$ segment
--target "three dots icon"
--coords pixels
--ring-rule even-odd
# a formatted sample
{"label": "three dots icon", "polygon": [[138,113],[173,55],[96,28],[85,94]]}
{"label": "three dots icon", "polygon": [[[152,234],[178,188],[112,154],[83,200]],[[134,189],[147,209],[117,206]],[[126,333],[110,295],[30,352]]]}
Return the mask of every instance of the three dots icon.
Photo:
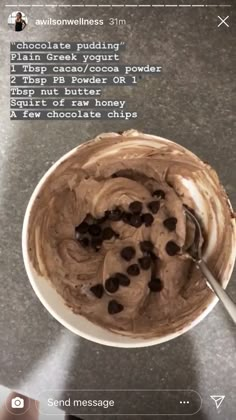
{"label": "three dots icon", "polygon": [[189,401],[180,401],[180,404],[189,404]]}

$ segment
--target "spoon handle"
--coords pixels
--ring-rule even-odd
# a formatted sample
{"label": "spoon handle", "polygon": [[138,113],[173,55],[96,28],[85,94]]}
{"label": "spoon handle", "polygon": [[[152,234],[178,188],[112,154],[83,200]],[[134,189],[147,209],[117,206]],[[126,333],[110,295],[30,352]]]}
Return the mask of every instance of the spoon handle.
{"label": "spoon handle", "polygon": [[235,324],[236,322],[236,305],[228,295],[226,292],[218,282],[213,275],[207,266],[207,264],[202,260],[200,260],[197,264],[203,274],[206,278],[211,287],[222,303],[234,322]]}

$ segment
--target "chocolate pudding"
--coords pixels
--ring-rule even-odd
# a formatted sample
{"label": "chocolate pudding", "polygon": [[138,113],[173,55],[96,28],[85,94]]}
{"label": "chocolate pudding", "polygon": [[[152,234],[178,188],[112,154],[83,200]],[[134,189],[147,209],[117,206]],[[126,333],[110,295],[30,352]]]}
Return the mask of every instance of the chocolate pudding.
{"label": "chocolate pudding", "polygon": [[213,296],[204,279],[187,252],[194,240],[195,229],[185,214],[184,204],[196,214],[202,226],[204,236],[203,255],[209,266],[219,281],[223,281],[222,275],[228,267],[229,256],[234,244],[234,225],[231,211],[226,194],[214,170],[188,150],[177,144],[157,137],[130,130],[122,134],[112,133],[103,134],[77,148],[59,164],[47,178],[40,191],[31,209],[28,237],[28,251],[34,268],[44,281],[50,281],[74,313],[80,314],[96,324],[119,334],[146,338],[162,336],[177,331],[192,322],[209,304]]}

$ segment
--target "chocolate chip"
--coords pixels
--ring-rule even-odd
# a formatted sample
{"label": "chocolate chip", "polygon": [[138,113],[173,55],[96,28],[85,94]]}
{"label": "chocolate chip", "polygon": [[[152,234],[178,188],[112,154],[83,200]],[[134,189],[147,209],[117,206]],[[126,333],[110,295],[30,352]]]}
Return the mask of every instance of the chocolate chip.
{"label": "chocolate chip", "polygon": [[152,278],[150,282],[148,284],[149,287],[152,292],[159,292],[163,289],[163,285],[162,281],[158,278]]}
{"label": "chocolate chip", "polygon": [[159,259],[157,255],[153,252],[149,252],[149,254],[152,260],[155,261]]}
{"label": "chocolate chip", "polygon": [[95,237],[93,238],[92,238],[91,242],[91,246],[96,250],[94,251],[99,251],[100,247],[101,249],[102,243],[102,239],[100,238]]}
{"label": "chocolate chip", "polygon": [[96,219],[96,223],[101,224],[103,224],[107,219],[107,217],[104,213],[104,216],[100,218]]}
{"label": "chocolate chip", "polygon": [[122,216],[122,212],[118,206],[117,208],[116,208],[110,212],[109,216],[107,217],[112,221],[117,221],[121,220]]}
{"label": "chocolate chip", "polygon": [[153,246],[152,242],[146,240],[141,242],[140,243],[140,248],[142,252],[150,252],[152,251],[154,246]]}
{"label": "chocolate chip", "polygon": [[140,274],[140,270],[138,264],[134,264],[130,265],[127,269],[127,273],[132,276],[138,276]]}
{"label": "chocolate chip", "polygon": [[101,233],[101,227],[97,224],[93,224],[91,225],[90,225],[88,229],[89,233],[93,236],[99,236]]}
{"label": "chocolate chip", "polygon": [[80,225],[76,226],[75,230],[77,230],[75,231],[81,234],[84,234],[88,232],[89,225],[87,224],[89,223],[84,222],[83,221]]}
{"label": "chocolate chip", "polygon": [[125,274],[121,273],[115,273],[115,277],[119,280],[119,284],[122,286],[126,287],[129,286],[130,282],[130,279]]}
{"label": "chocolate chip", "polygon": [[165,198],[165,192],[162,190],[155,190],[152,194],[152,196],[154,196],[158,198],[163,199]]}
{"label": "chocolate chip", "polygon": [[113,315],[118,313],[122,311],[124,309],[123,305],[119,304],[116,300],[111,300],[108,305],[108,310],[109,314]]}
{"label": "chocolate chip", "polygon": [[88,247],[90,243],[89,239],[86,237],[82,238],[81,238],[78,240],[81,246],[84,247]]}
{"label": "chocolate chip", "polygon": [[110,293],[114,293],[118,290],[119,286],[119,282],[118,278],[114,277],[112,277],[108,278],[105,282],[105,286],[106,290]]}
{"label": "chocolate chip", "polygon": [[121,257],[127,261],[129,261],[133,258],[134,258],[136,252],[134,247],[130,246],[128,246],[122,249],[120,255],[121,253]]}
{"label": "chocolate chip", "polygon": [[160,207],[160,201],[153,201],[149,202],[147,206],[148,206],[149,210],[154,214],[156,214],[158,211]]}
{"label": "chocolate chip", "polygon": [[111,211],[110,210],[106,210],[104,214],[105,217],[108,218],[109,218],[109,217],[111,213]]}
{"label": "chocolate chip", "polygon": [[129,211],[130,209],[131,213],[136,214],[140,214],[142,211],[142,203],[139,201],[133,201],[135,202],[131,202],[129,206]]}
{"label": "chocolate chip", "polygon": [[102,298],[104,291],[103,285],[102,284],[98,284],[96,285],[91,287],[90,289],[93,294],[98,298],[100,298],[98,299]]}
{"label": "chocolate chip", "polygon": [[169,217],[171,218],[167,218],[166,221],[165,219],[163,223],[166,228],[170,231],[174,231],[176,229],[177,219],[174,217]]}
{"label": "chocolate chip", "polygon": [[106,227],[103,229],[102,236],[103,240],[108,240],[112,239],[113,236],[115,236],[115,233],[111,227]]}
{"label": "chocolate chip", "polygon": [[180,250],[180,247],[173,241],[169,241],[168,243],[167,241],[166,247],[166,251],[169,256],[173,256],[177,254]]}
{"label": "chocolate chip", "polygon": [[140,265],[143,270],[148,270],[150,268],[151,264],[151,257],[149,256],[145,256],[141,258],[138,261]]}
{"label": "chocolate chip", "polygon": [[131,225],[137,228],[141,226],[142,224],[142,220],[141,216],[137,214],[133,214],[130,218],[130,223],[129,221],[130,225]]}
{"label": "chocolate chip", "polygon": [[151,213],[146,213],[142,215],[142,220],[146,227],[147,227],[151,226],[154,220],[154,219]]}
{"label": "chocolate chip", "polygon": [[122,214],[122,218],[123,222],[129,224],[130,222],[130,221],[132,214],[130,213],[123,212]]}

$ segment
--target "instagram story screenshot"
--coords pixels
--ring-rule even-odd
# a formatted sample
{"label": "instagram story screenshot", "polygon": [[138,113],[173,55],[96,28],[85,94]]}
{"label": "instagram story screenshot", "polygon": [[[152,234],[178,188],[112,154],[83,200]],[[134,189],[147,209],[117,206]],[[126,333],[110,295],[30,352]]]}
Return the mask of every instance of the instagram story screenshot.
{"label": "instagram story screenshot", "polygon": [[236,252],[236,103],[235,99],[236,85],[236,0],[1,0],[0,35],[0,390],[0,420],[236,420],[236,274],[234,267]]}

